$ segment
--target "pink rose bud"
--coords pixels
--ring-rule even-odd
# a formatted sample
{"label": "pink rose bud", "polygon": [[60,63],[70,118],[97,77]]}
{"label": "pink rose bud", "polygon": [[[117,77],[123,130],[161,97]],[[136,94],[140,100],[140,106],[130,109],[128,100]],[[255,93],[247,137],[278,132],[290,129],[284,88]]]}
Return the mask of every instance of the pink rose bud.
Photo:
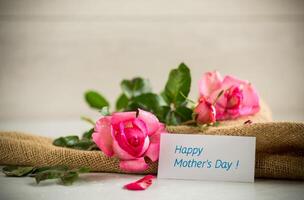
{"label": "pink rose bud", "polygon": [[159,156],[160,134],[166,133],[164,126],[152,113],[141,110],[137,112],[119,112],[115,113],[110,116],[103,117],[96,122],[95,129],[92,137],[97,146],[102,150],[104,154],[110,157],[114,156],[120,159],[120,168],[125,171],[134,172],[140,172],[145,170],[149,167],[144,158],[147,157],[153,162],[157,161]]}
{"label": "pink rose bud", "polygon": [[197,123],[201,124],[205,124],[214,123],[216,120],[216,111],[214,106],[203,97],[202,96],[199,100],[199,104],[195,107],[194,112],[197,115],[196,118]]}

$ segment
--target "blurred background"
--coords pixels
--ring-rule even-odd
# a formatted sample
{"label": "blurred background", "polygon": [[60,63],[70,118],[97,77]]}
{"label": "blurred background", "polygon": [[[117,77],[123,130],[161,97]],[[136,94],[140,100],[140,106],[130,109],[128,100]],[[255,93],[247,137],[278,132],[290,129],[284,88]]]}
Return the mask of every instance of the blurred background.
{"label": "blurred background", "polygon": [[138,76],[150,79],[155,92],[159,92],[163,89],[170,69],[177,67],[180,62],[184,62],[191,68],[192,80],[191,98],[196,99],[198,95],[198,81],[204,71],[218,69],[223,75],[232,74],[240,78],[249,80],[255,85],[263,99],[270,105],[275,120],[287,120],[304,121],[304,0],[229,0],[174,0],[170,1],[158,0],[151,1],[133,0],[41,0],[37,1],[33,0],[0,0],[0,120],[3,128],[7,128],[12,121],[41,120],[78,120],[81,114],[96,117],[96,111],[92,111],[84,102],[83,93],[88,89],[95,89],[108,98],[114,109],[116,97],[120,94],[120,81],[125,78],[129,79]]}

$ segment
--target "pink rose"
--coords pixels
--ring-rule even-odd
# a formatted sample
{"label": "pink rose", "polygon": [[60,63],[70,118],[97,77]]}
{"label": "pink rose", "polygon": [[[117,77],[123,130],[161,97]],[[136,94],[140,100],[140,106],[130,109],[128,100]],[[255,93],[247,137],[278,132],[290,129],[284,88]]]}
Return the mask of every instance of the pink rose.
{"label": "pink rose", "polygon": [[115,156],[120,159],[120,168],[125,171],[135,172],[147,170],[148,165],[145,161],[144,157],[150,158],[153,162],[158,160],[159,154],[159,150],[160,134],[165,133],[165,129],[163,124],[159,122],[157,118],[151,113],[139,109],[137,117],[137,112],[121,112],[113,113],[112,116],[107,116],[103,117],[96,122],[95,130],[92,136],[94,141],[101,150],[109,157]]}
{"label": "pink rose", "polygon": [[[206,98],[208,102],[214,103],[215,100],[216,116],[216,120],[234,119],[241,116],[251,115],[256,113],[260,110],[259,97],[255,89],[252,84],[247,81],[240,80],[232,76],[225,76],[223,79],[217,71],[205,73],[200,81],[199,85],[200,91],[200,95]],[[217,97],[222,90],[223,94],[217,99]]]}
{"label": "pink rose", "polygon": [[203,97],[200,97],[198,105],[195,107],[194,112],[196,115],[196,121],[200,124],[205,124],[214,123],[216,120],[216,112],[215,107],[202,96]]}

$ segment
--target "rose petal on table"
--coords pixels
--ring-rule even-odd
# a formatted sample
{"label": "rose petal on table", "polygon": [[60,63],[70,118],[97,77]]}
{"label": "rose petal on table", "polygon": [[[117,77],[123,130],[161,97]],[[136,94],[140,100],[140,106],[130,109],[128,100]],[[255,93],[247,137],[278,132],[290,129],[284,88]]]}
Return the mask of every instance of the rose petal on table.
{"label": "rose petal on table", "polygon": [[152,179],[156,178],[155,176],[151,175],[147,175],[142,178],[134,182],[129,183],[125,185],[124,184],[124,189],[131,190],[144,190],[148,188],[152,183]]}

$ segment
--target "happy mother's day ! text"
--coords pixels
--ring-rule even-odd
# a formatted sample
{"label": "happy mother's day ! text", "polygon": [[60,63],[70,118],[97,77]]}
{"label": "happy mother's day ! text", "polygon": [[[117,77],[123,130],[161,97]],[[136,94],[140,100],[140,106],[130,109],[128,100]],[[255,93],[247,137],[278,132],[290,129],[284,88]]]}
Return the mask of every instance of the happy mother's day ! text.
{"label": "happy mother's day ! text", "polygon": [[205,150],[204,147],[191,147],[179,145],[176,145],[174,153],[178,156],[177,157],[174,161],[173,166],[177,168],[200,168],[211,169],[211,168],[223,170],[227,171],[236,170],[239,168],[240,164],[239,160],[232,161],[226,160],[224,160],[220,158],[213,160],[211,160],[207,158],[203,158]]}

